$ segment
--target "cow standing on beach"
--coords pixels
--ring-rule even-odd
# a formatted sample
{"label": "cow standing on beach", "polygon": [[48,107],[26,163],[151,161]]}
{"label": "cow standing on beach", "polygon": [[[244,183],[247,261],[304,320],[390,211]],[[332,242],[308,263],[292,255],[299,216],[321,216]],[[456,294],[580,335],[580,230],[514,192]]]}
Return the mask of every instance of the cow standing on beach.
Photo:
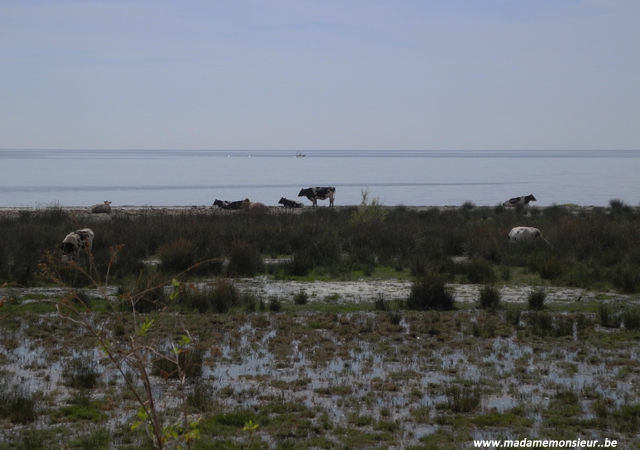
{"label": "cow standing on beach", "polygon": [[512,198],[506,201],[502,204],[505,207],[517,207],[518,205],[522,205],[526,206],[532,201],[536,201],[538,200],[534,197],[535,196],[531,194],[529,195]]}
{"label": "cow standing on beach", "polygon": [[334,200],[336,188],[334,187],[313,187],[305,189],[303,188],[298,195],[300,197],[304,196],[308,198],[313,204],[313,206],[317,208],[317,200],[325,200],[328,198],[330,202],[330,207],[333,207]]}
{"label": "cow standing on beach", "polygon": [[62,261],[65,262],[73,261],[74,256],[77,259],[81,250],[85,250],[88,256],[90,255],[94,238],[94,234],[92,230],[86,227],[85,229],[77,230],[68,234],[64,239],[60,247],[62,251]]}

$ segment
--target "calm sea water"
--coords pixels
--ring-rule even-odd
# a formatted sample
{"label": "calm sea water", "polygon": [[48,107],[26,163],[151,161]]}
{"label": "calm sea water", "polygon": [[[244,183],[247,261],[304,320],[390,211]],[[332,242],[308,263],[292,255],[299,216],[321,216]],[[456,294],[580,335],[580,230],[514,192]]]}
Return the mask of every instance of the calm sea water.
{"label": "calm sea water", "polygon": [[88,206],[108,199],[116,206],[172,206],[211,205],[215,199],[236,200],[247,198],[270,205],[276,205],[281,196],[296,200],[300,188],[314,186],[336,186],[336,205],[354,205],[360,203],[362,189],[368,189],[370,196],[389,206],[458,205],[470,200],[478,205],[495,205],[511,197],[532,194],[537,197],[539,206],[567,203],[604,206],[614,197],[633,205],[640,204],[640,151],[305,151],[305,157],[296,157],[294,151],[118,151],[2,150],[0,154],[0,207],[41,206],[57,202],[64,206]]}

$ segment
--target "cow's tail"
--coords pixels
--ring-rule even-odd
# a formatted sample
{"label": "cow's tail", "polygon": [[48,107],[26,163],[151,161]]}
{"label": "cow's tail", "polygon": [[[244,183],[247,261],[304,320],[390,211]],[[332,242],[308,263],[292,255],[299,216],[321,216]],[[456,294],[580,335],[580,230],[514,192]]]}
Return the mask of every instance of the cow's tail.
{"label": "cow's tail", "polygon": [[553,249],[555,249],[553,245],[546,240],[543,236],[542,236],[539,237],[544,241]]}

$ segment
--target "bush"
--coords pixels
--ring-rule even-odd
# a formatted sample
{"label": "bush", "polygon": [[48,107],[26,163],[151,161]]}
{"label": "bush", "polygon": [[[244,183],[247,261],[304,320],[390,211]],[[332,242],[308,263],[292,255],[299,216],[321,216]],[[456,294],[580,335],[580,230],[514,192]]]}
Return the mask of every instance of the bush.
{"label": "bush", "polygon": [[195,261],[194,256],[194,250],[192,244],[184,238],[180,238],[162,246],[157,250],[161,261],[161,269],[168,272],[181,272],[194,265]]}
{"label": "bush", "polygon": [[433,275],[427,274],[414,281],[411,290],[407,303],[407,308],[417,310],[450,310],[455,309],[453,296],[446,287],[445,283],[440,277]]}
{"label": "bush", "polygon": [[80,389],[92,389],[96,384],[100,374],[96,369],[97,365],[95,362],[81,357],[77,357],[69,361],[63,370],[62,375],[65,386]]}
{"label": "bush", "polygon": [[602,303],[598,305],[598,314],[600,322],[600,325],[606,328],[619,328],[621,325],[623,320],[621,316],[612,305]]}
{"label": "bush", "polygon": [[35,421],[37,417],[36,408],[36,402],[25,388],[14,386],[10,389],[6,386],[0,386],[0,417],[10,419],[12,423],[17,423],[24,424]]}
{"label": "bush", "polygon": [[637,308],[633,308],[625,310],[622,316],[622,319],[625,329],[631,330],[635,330],[640,329],[640,308],[635,307]]}
{"label": "bush", "polygon": [[210,311],[220,314],[226,313],[230,309],[240,305],[242,299],[233,283],[225,278],[218,277],[213,286],[209,286],[199,289],[193,286],[189,288],[178,296],[178,301],[180,304],[203,313]]}
{"label": "bush", "polygon": [[192,407],[201,412],[206,412],[212,409],[213,405],[213,391],[212,387],[201,380],[197,380],[192,389],[187,396],[187,404]]}
{"label": "bush", "polygon": [[447,395],[447,406],[453,413],[467,413],[475,411],[480,406],[480,390],[466,386],[461,387],[455,386],[448,390]]}
{"label": "bush", "polygon": [[229,260],[229,264],[227,268],[227,272],[229,276],[251,277],[256,275],[263,267],[263,261],[260,255],[248,242],[240,240],[233,243],[230,253]]}
{"label": "bush", "polygon": [[528,304],[530,309],[535,310],[540,310],[544,308],[544,303],[548,294],[541,288],[537,288],[530,293],[528,297]]}
{"label": "bush", "polygon": [[158,310],[166,305],[169,297],[164,288],[164,281],[158,272],[150,273],[143,271],[140,275],[132,287],[119,286],[118,290],[118,294],[121,299],[120,304],[120,309],[124,311],[129,310],[133,307],[137,313],[147,313]]}
{"label": "bush", "polygon": [[300,290],[299,292],[294,295],[294,303],[297,305],[303,305],[307,303],[309,297],[305,290]]}
{"label": "bush", "polygon": [[469,283],[479,284],[481,283],[488,284],[496,283],[497,277],[491,264],[482,259],[474,258],[471,262],[466,265],[465,269]]}
{"label": "bush", "polygon": [[485,285],[480,291],[480,305],[482,309],[489,309],[494,310],[498,308],[500,304],[501,298],[501,293],[495,286],[491,285]]}
{"label": "bush", "polygon": [[[178,363],[187,378],[196,378],[201,376],[202,372],[202,364],[204,357],[204,351],[201,349],[190,349],[182,350],[178,355]],[[160,357],[154,360],[152,364],[152,375],[160,376],[166,379],[173,379],[178,378],[178,368],[173,360],[176,356],[170,351],[166,352],[167,357]]]}

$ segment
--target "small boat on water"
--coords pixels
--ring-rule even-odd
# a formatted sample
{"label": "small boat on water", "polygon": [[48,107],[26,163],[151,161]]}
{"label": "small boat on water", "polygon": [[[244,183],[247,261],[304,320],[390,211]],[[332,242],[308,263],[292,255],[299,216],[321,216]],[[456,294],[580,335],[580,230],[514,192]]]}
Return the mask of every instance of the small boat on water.
{"label": "small boat on water", "polygon": [[297,152],[295,156],[298,157],[305,157],[306,155],[299,151],[300,152]]}

